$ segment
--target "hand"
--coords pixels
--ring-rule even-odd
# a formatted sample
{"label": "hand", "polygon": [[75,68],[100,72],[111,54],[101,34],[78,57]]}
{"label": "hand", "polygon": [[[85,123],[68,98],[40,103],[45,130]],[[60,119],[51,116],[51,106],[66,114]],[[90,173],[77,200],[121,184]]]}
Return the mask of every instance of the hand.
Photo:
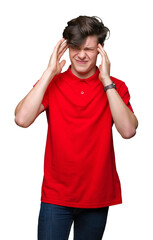
{"label": "hand", "polygon": [[106,52],[104,50],[101,44],[98,44],[98,45],[97,49],[100,54],[102,58],[101,65],[99,65],[99,72],[100,70],[99,78],[102,82],[104,86],[105,86],[112,83],[111,79],[110,78],[110,62]]}
{"label": "hand", "polygon": [[59,62],[62,56],[67,49],[68,47],[68,45],[64,38],[62,38],[56,45],[54,48],[52,55],[51,55],[47,69],[49,69],[53,75],[56,75],[60,73],[66,62],[66,60],[61,60],[63,61]]}

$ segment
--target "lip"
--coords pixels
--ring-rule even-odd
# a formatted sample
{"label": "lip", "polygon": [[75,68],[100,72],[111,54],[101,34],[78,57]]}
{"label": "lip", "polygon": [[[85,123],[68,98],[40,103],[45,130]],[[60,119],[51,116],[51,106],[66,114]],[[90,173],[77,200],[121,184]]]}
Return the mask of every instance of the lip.
{"label": "lip", "polygon": [[86,64],[88,62],[86,61],[81,61],[76,59],[76,62],[80,64]]}

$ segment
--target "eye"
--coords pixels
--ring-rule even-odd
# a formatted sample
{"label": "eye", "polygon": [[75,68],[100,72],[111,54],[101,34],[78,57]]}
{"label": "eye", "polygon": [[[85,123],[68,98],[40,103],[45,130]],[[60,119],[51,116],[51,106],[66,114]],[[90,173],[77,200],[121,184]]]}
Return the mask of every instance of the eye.
{"label": "eye", "polygon": [[88,48],[84,49],[87,51],[94,51],[94,49]]}

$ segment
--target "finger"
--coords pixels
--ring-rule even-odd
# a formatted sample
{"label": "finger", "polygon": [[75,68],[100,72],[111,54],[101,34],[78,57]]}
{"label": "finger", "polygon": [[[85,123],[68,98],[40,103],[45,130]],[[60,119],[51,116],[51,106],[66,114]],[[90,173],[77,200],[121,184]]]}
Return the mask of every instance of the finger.
{"label": "finger", "polygon": [[64,50],[66,46],[68,46],[67,42],[64,42],[60,47],[58,51],[58,55],[59,54],[63,51],[63,48]]}
{"label": "finger", "polygon": [[98,43],[98,46],[104,54],[105,56],[107,61],[109,62],[109,60],[108,56],[106,52],[100,43],[99,45]]}
{"label": "finger", "polygon": [[102,50],[98,47],[97,49],[100,54],[102,58],[102,61],[105,60],[105,56]]}
{"label": "finger", "polygon": [[68,46],[65,46],[65,47],[61,53],[59,54],[58,59],[59,60],[60,60],[62,56],[68,48]]}
{"label": "finger", "polygon": [[65,38],[63,38],[59,41],[58,42],[54,48],[54,49],[52,53],[50,58],[48,66],[49,65],[50,65],[51,60],[56,61],[58,58],[58,50],[63,42],[65,41]]}
{"label": "finger", "polygon": [[98,47],[97,49],[99,52],[102,58],[102,60],[106,61],[106,62],[110,63],[110,62],[106,54],[106,51],[105,53],[103,49]]}
{"label": "finger", "polygon": [[101,44],[98,44],[98,47],[105,56],[106,58],[106,53],[103,48]]}
{"label": "finger", "polygon": [[99,66],[99,70],[101,71],[102,67],[101,63]]}
{"label": "finger", "polygon": [[102,50],[104,53],[108,62],[110,62],[107,54],[105,50],[103,48]]}
{"label": "finger", "polygon": [[101,44],[99,43],[97,47],[102,50],[103,50],[103,48]]}
{"label": "finger", "polygon": [[58,40],[58,42],[54,48],[53,53],[56,53],[56,55],[61,45],[65,40],[63,37],[59,42]]}
{"label": "finger", "polygon": [[61,68],[63,68],[66,62],[66,60],[62,60],[60,63]]}

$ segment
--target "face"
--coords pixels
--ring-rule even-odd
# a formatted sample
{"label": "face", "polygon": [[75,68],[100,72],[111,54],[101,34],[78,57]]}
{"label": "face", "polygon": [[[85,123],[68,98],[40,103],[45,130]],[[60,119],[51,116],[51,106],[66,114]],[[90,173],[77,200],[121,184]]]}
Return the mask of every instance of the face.
{"label": "face", "polygon": [[89,74],[90,75],[94,74],[96,68],[96,64],[98,52],[97,47],[97,36],[88,36],[86,39],[85,43],[83,45],[76,49],[71,47],[69,47],[69,55],[71,63],[71,71],[77,76],[81,77],[86,76],[87,78]]}

